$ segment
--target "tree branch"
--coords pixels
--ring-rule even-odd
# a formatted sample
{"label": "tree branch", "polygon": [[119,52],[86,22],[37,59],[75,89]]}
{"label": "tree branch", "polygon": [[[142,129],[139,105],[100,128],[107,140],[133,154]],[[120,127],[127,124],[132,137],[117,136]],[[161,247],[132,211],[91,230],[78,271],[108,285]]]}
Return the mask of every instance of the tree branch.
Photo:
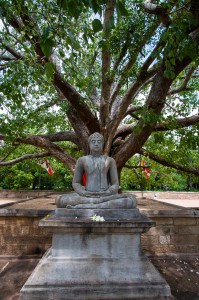
{"label": "tree branch", "polygon": [[10,166],[18,163],[25,160],[39,158],[50,156],[49,152],[42,152],[44,153],[34,154],[27,154],[15,159],[8,161],[5,162],[1,161],[0,162],[0,167],[6,166]]}
{"label": "tree branch", "polygon": [[6,56],[0,56],[0,61],[12,61],[16,59],[14,58],[13,58]]}
{"label": "tree branch", "polygon": [[[101,132],[105,135],[106,135],[106,125],[108,123],[109,117],[109,106],[110,92],[111,86],[110,73],[110,68],[111,56],[110,49],[106,49],[102,48],[102,88],[100,104],[100,120]],[[108,42],[108,28],[110,25],[110,19],[114,17],[115,0],[108,0],[105,9],[104,15],[103,32],[104,37]],[[106,142],[106,136],[105,137],[104,135],[105,140]]]}
{"label": "tree branch", "polygon": [[131,105],[126,112],[125,116],[129,115],[143,108],[141,107],[143,106],[139,106]]}
{"label": "tree branch", "polygon": [[76,132],[67,131],[65,132],[57,132],[52,134],[46,135],[39,135],[37,136],[43,137],[47,139],[52,142],[69,141],[73,143],[78,146],[79,146],[79,142],[77,137],[75,133]]}
{"label": "tree branch", "polygon": [[155,14],[155,15],[159,16],[163,24],[168,27],[170,25],[171,21],[168,15],[168,12],[166,8],[164,8],[160,5],[153,4],[153,0],[145,0],[144,4],[143,5],[146,11],[151,14]]}
{"label": "tree branch", "polygon": [[199,175],[199,169],[191,168],[186,167],[179,164],[178,164],[168,161],[167,160],[157,156],[151,152],[147,151],[144,149],[140,149],[138,152],[138,153],[150,158],[151,159],[165,166],[169,167],[185,172],[197,175]]}
{"label": "tree branch", "polygon": [[76,160],[68,153],[60,147],[57,145],[53,143],[46,138],[39,136],[35,136],[31,135],[33,136],[28,136],[24,138],[17,138],[16,141],[17,142],[21,143],[35,146],[45,150],[49,152],[48,153],[56,158],[68,167],[73,173],[74,171]]}
{"label": "tree branch", "polygon": [[[122,145],[118,147],[114,155],[118,168],[121,168],[131,156],[138,152],[139,150],[144,144],[152,132],[153,132],[157,122],[154,118],[154,121],[146,122],[141,119],[134,127],[132,132],[129,137]],[[153,82],[149,95],[146,101],[145,108],[148,114],[153,113],[153,115],[159,115],[164,107],[166,99],[167,94],[174,79],[169,78],[165,78],[164,74],[165,66],[163,61],[161,66],[160,66],[158,71],[155,76]],[[181,71],[185,69],[191,62],[191,58],[187,56],[182,61],[176,60],[175,71],[175,77],[177,77]]]}
{"label": "tree branch", "polygon": [[186,75],[184,80],[181,86],[177,88],[173,89],[169,91],[168,95],[172,95],[173,94],[178,93],[187,89],[187,85],[192,76],[192,75],[196,69],[196,67],[191,67]]}
{"label": "tree branch", "polygon": [[[160,39],[153,50],[149,56],[145,61],[141,69],[140,70],[136,80],[129,88],[126,94],[117,106],[117,111],[121,114],[118,118],[123,118],[122,114],[126,115],[125,111],[127,108],[133,97],[134,98],[139,93],[142,88],[151,82],[158,69],[157,67],[154,67],[149,70],[148,69],[155,59],[157,55],[157,51],[160,46],[162,47],[164,46],[166,42],[162,41],[161,37]],[[114,89],[112,94],[111,97],[111,103],[114,103],[115,99],[116,98],[122,83],[118,82]],[[115,116],[118,113],[114,110],[112,113],[113,117],[114,115],[114,122],[116,120],[118,119]],[[139,83],[138,85],[136,84]]]}
{"label": "tree branch", "polygon": [[177,119],[172,121],[164,122],[161,123],[156,125],[154,128],[154,131],[164,131],[178,129],[185,127],[186,127],[197,124],[199,123],[199,115],[192,115],[194,116],[183,118]]}
{"label": "tree branch", "polygon": [[[196,115],[186,118],[177,119],[172,121],[167,122],[163,122],[159,124],[158,124],[154,127],[154,131],[163,131],[180,129],[181,128],[186,127],[197,124],[199,123],[199,115]],[[128,135],[132,133],[135,126],[134,124],[124,124],[120,126],[119,126],[114,137],[114,141],[115,140],[120,137],[120,138],[125,139]],[[133,107],[132,110],[134,110]]]}
{"label": "tree branch", "polygon": [[[133,53],[133,57],[132,54],[130,58],[128,61],[121,71],[122,75],[120,76],[118,81],[111,95],[111,99],[110,100],[111,106],[112,106],[115,100],[118,95],[123,83],[124,79],[126,80],[127,75],[129,71],[132,67],[136,60],[138,55],[143,47],[153,34],[159,25],[155,23],[150,29],[147,33],[142,39],[140,43],[138,45],[136,49],[134,49]],[[148,67],[148,65],[147,65],[141,70],[140,74],[142,75],[142,78],[145,72],[146,74]],[[138,76],[139,78],[139,75]]]}
{"label": "tree branch", "polygon": [[8,45],[6,45],[5,48],[8,52],[12,54],[17,60],[23,60],[24,58],[24,56],[23,56]]}
{"label": "tree branch", "polygon": [[78,143],[86,156],[87,155],[89,154],[89,146],[88,142],[89,132],[87,128],[80,118],[79,117],[76,111],[71,107],[72,108],[69,108],[67,112],[67,116],[72,126],[75,131],[77,139],[78,139]]}
{"label": "tree branch", "polygon": [[90,109],[84,101],[80,94],[67,82],[64,79],[58,71],[57,70],[54,74],[54,78],[53,82],[67,99],[75,110],[77,111],[79,116],[83,122],[87,127],[91,133],[96,132],[94,131],[99,131],[99,123],[97,119],[93,114]]}
{"label": "tree branch", "polygon": [[138,169],[142,168],[142,169],[146,168],[150,168],[150,166],[144,166],[146,165],[142,166],[134,166],[128,165],[124,165],[125,168],[132,169]]}
{"label": "tree branch", "polygon": [[132,128],[133,130],[134,125],[130,124],[122,124],[124,125],[120,125],[118,128],[114,137],[114,140],[120,137],[120,138],[125,139],[128,135],[132,133]]}
{"label": "tree branch", "polygon": [[127,39],[121,50],[119,54],[119,56],[116,60],[113,65],[113,70],[116,70],[120,64],[122,60],[125,56],[130,45],[130,37],[127,37]]}
{"label": "tree branch", "polygon": [[117,128],[121,121],[125,115],[129,105],[132,100],[141,86],[147,81],[149,77],[153,76],[152,74],[148,73],[147,72],[143,78],[143,74],[139,74],[136,81],[131,85],[124,96],[120,102],[117,107],[117,111],[112,112],[113,118],[109,125],[110,128],[109,133],[114,132]]}

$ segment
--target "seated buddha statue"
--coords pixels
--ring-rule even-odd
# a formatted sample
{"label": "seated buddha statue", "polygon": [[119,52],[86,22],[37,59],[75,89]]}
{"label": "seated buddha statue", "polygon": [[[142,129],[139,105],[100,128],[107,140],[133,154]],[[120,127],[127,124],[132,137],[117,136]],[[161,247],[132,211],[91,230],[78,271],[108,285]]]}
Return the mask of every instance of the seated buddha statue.
{"label": "seated buddha statue", "polygon": [[[56,200],[56,204],[58,208],[87,208],[91,209],[102,208],[136,208],[136,203],[135,196],[131,195],[118,194],[119,184],[117,170],[115,160],[109,156],[103,155],[103,136],[97,132],[89,136],[90,155],[80,157],[77,161],[75,169],[72,185],[75,192],[58,196]],[[86,175],[86,186],[83,185],[83,176]]]}

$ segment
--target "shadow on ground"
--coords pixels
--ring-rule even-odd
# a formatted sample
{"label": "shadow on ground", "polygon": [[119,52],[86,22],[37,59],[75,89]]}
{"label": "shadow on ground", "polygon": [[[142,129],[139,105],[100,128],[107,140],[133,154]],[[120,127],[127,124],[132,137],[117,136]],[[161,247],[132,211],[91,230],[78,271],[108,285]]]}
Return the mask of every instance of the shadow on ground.
{"label": "shadow on ground", "polygon": [[172,256],[168,256],[154,257],[150,259],[151,261],[167,281],[171,288],[172,295],[178,300],[199,300],[199,256],[192,255],[182,258],[176,256]]}
{"label": "shadow on ground", "polygon": [[20,258],[16,259],[12,258],[11,259],[7,258],[3,259],[3,257],[0,261],[1,272],[0,273],[0,300],[18,300],[19,296],[20,290],[36,266],[39,260],[39,258]]}

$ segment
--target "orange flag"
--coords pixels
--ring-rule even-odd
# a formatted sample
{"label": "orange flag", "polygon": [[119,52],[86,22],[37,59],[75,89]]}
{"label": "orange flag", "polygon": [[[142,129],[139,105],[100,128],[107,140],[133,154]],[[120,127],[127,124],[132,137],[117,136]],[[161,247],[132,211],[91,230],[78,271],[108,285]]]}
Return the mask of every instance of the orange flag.
{"label": "orange flag", "polygon": [[144,160],[143,159],[141,163],[142,165],[142,171],[146,172],[145,173],[146,179],[149,179],[151,174],[150,170],[144,166],[146,166],[146,164]]}
{"label": "orange flag", "polygon": [[45,160],[42,164],[38,163],[38,165],[39,165],[43,168],[47,170],[45,171],[47,171],[49,175],[53,176],[54,175],[54,171],[49,161],[47,160]]}

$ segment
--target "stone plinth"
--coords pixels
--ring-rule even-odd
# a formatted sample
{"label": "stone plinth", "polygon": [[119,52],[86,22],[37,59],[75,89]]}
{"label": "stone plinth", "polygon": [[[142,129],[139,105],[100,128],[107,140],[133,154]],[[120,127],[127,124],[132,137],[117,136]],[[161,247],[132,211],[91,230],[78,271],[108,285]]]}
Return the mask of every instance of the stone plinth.
{"label": "stone plinth", "polygon": [[[132,299],[171,299],[170,288],[163,278],[145,256],[141,253],[140,238],[141,233],[146,231],[155,224],[151,220],[144,216],[140,215],[138,210],[96,210],[74,209],[70,210],[62,209],[57,209],[55,213],[48,216],[41,221],[40,225],[50,228],[54,232],[53,235],[52,247],[42,259],[34,271],[21,290],[20,300],[32,300],[37,299],[44,300],[61,300],[65,299],[69,300],[91,300],[119,299],[123,300]],[[105,222],[93,222],[90,218],[94,213],[105,218]]]}

